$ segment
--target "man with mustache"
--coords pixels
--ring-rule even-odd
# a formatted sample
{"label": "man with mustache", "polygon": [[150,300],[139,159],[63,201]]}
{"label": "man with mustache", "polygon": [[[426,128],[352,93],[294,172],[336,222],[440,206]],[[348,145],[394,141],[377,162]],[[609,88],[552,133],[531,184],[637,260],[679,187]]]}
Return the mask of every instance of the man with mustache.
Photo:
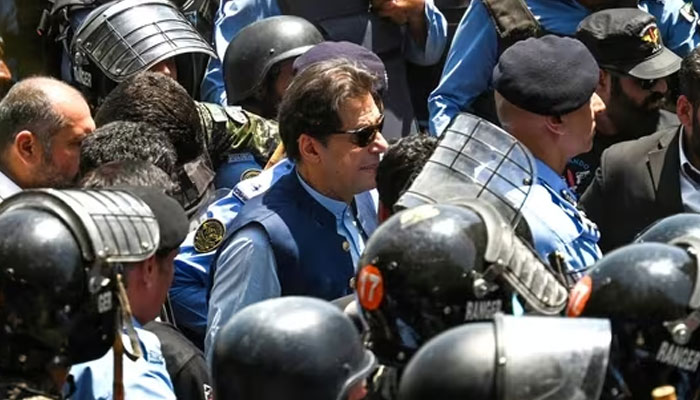
{"label": "man with mustache", "polygon": [[576,37],[585,44],[598,63],[601,72],[596,92],[606,105],[606,110],[596,115],[596,134],[591,151],[575,157],[568,163],[565,176],[570,187],[580,196],[592,181],[603,151],[615,143],[638,138],[679,124],[678,118],[673,114],[660,108],[669,89],[668,76],[678,71],[682,60],[663,45],[655,18],[649,14],[634,8],[618,8],[596,12],[583,20],[577,29]]}
{"label": "man with mustache", "polygon": [[635,235],[654,221],[681,212],[700,212],[700,126],[699,122],[700,88],[700,49],[695,49],[682,61],[679,73],[680,94],[675,109],[682,126],[665,129],[639,139],[616,144],[603,152],[594,180],[582,196],[580,204],[591,219],[597,223],[601,233],[600,247],[604,251],[611,250],[632,241]]}

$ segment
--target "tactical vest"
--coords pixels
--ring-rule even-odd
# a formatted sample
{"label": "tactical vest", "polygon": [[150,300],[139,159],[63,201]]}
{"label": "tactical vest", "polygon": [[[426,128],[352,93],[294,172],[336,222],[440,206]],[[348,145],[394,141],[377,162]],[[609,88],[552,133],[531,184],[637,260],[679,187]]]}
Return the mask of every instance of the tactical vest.
{"label": "tactical vest", "polygon": [[[402,27],[385,18],[381,17],[370,11],[370,0],[278,0],[282,14],[302,17],[317,26],[327,40],[352,42],[363,46],[377,54],[383,60],[389,79],[389,87],[385,97],[385,104],[388,111],[385,124],[387,132],[398,132],[402,137],[412,132],[414,113],[410,98],[406,76],[406,68],[403,56],[403,32]],[[400,136],[395,134],[388,138]]]}
{"label": "tactical vest", "polygon": [[[354,266],[345,238],[337,233],[336,217],[309,195],[299,182],[296,172],[292,171],[278,180],[265,194],[255,197],[247,202],[232,224],[224,243],[219,249],[224,249],[237,231],[250,224],[257,224],[265,230],[270,240],[277,266],[277,275],[280,283],[282,295],[304,295],[330,300],[350,294],[352,290],[349,285],[350,280],[354,275]],[[366,214],[372,203],[369,192],[356,196],[357,207]],[[369,236],[377,225],[370,226],[371,221],[366,221],[365,230]],[[210,276],[214,279],[217,262],[213,261]],[[223,268],[231,268],[236,266],[228,265]]]}
{"label": "tactical vest", "polygon": [[[542,27],[528,8],[525,0],[472,0],[475,1],[482,1],[491,18],[498,36],[499,55],[503,53],[506,49],[519,41],[532,37],[537,37],[541,36],[545,33]],[[471,112],[494,123],[499,123],[496,113],[494,95],[493,90],[488,90],[477,97],[471,106]]]}
{"label": "tactical vest", "polygon": [[217,104],[202,102],[196,102],[202,127],[203,140],[215,171],[228,161],[229,155],[237,153],[250,153],[260,165],[264,166],[276,148],[280,141],[277,122],[267,119],[243,109],[239,106],[222,106]]}

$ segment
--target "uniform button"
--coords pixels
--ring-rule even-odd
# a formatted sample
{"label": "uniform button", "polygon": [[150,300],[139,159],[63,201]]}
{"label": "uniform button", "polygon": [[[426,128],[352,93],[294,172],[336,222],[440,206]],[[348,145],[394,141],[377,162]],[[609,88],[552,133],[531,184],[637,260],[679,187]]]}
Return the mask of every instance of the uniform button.
{"label": "uniform button", "polygon": [[342,244],[342,247],[344,251],[348,252],[350,249],[350,245],[348,241],[344,241]]}

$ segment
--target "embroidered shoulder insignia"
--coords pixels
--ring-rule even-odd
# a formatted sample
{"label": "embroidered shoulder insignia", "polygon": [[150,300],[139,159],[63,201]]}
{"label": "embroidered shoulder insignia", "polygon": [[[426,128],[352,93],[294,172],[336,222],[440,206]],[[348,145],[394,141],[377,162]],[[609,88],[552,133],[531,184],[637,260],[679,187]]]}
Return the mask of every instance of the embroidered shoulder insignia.
{"label": "embroidered shoulder insignia", "polygon": [[262,172],[260,169],[256,168],[249,168],[251,169],[246,169],[241,175],[239,181],[241,181],[258,176]]}
{"label": "embroidered shoulder insignia", "polygon": [[194,249],[200,253],[207,253],[212,251],[219,247],[223,241],[225,234],[225,227],[218,219],[207,219],[201,223],[196,232],[194,238]]}

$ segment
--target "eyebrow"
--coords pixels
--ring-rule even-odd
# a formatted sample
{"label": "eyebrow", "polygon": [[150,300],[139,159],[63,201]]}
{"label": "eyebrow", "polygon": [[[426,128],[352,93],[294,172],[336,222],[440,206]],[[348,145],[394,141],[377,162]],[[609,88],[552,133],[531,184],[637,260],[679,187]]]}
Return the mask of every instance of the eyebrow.
{"label": "eyebrow", "polygon": [[362,129],[368,127],[377,125],[379,122],[384,116],[385,115],[381,113],[377,116],[378,117],[371,122],[371,123],[363,125],[359,127],[353,129],[353,130]]}

